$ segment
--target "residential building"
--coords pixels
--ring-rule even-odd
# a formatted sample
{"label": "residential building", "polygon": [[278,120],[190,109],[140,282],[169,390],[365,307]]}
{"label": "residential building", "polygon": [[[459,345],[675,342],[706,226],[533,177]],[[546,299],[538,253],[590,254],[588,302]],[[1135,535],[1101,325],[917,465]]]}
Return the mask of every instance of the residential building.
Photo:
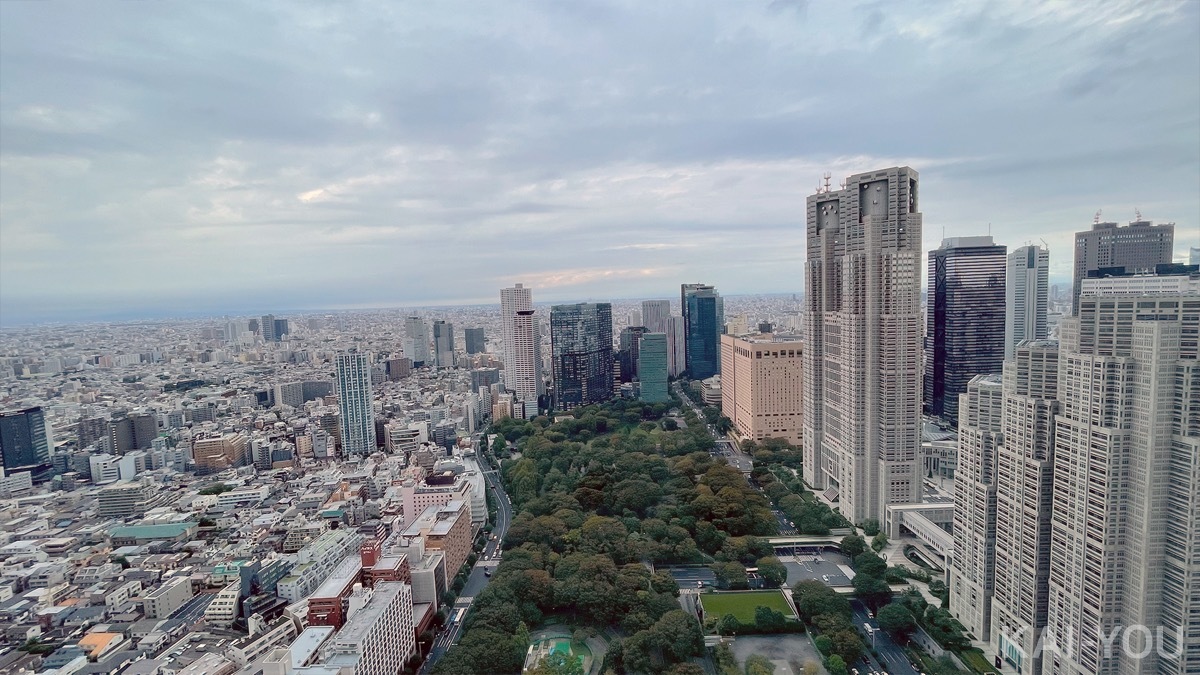
{"label": "residential building", "polygon": [[1126,226],[1120,226],[1114,222],[1100,222],[1098,213],[1097,220],[1092,229],[1075,233],[1075,242],[1072,314],[1078,314],[1079,300],[1083,280],[1091,273],[1104,269],[1120,272],[1143,272],[1154,269],[1157,264],[1171,263],[1173,259],[1174,235],[1174,223],[1155,225],[1149,221],[1139,220],[1131,222]]}
{"label": "residential building", "polygon": [[[1058,388],[1061,412],[1056,418],[1047,633],[1055,636],[1059,652],[1043,654],[1043,673],[1169,673],[1173,675],[1200,672],[1200,472],[1200,408],[1193,404],[1200,389],[1200,363],[1197,343],[1200,330],[1200,274],[1193,273],[1179,280],[1180,291],[1147,294],[1144,277],[1083,279],[1076,316],[1062,322]],[[1099,638],[1124,629],[1120,649],[1108,650]],[[1140,635],[1133,626],[1164,627],[1162,631]],[[1130,225],[1134,231],[1150,225]],[[1155,241],[1141,245],[1153,250]]]}
{"label": "residential building", "polygon": [[238,611],[240,587],[240,582],[235,581],[230,583],[214,596],[205,609],[204,618],[206,622],[225,628],[231,627],[238,617]]}
{"label": "residential building", "polygon": [[350,594],[362,578],[363,565],[361,556],[348,556],[342,560],[329,577],[313,592],[308,601],[308,626],[320,625],[341,628],[347,619],[346,615]]}
{"label": "residential building", "polygon": [[668,387],[669,375],[667,359],[668,345],[666,333],[651,332],[643,334],[640,341],[638,371],[640,386],[640,401],[651,403],[665,403],[671,400]]}
{"label": "residential building", "polygon": [[479,327],[469,328],[464,329],[465,351],[469,355],[484,353],[486,344],[484,328]]}
{"label": "residential building", "polygon": [[1048,337],[1048,326],[1047,322],[1049,254],[1046,248],[1034,245],[1027,245],[1018,248],[1008,256],[1007,263],[1004,340],[1004,359],[1012,359],[1016,346],[1026,340],[1042,340]]}
{"label": "residential building", "polygon": [[351,602],[360,605],[326,648],[325,664],[342,668],[341,672],[356,675],[394,675],[402,670],[406,662],[416,651],[412,593],[409,583],[382,581],[372,589],[362,589]]}
{"label": "residential building", "polygon": [[226,469],[249,465],[251,458],[249,439],[245,434],[239,432],[204,436],[194,440],[192,451],[197,473],[202,475],[220,472]]}
{"label": "residential building", "polygon": [[47,424],[44,412],[40,406],[0,413],[0,455],[4,470],[10,473],[23,469],[35,469],[50,466],[50,449],[53,445],[51,431]]}
{"label": "residential building", "polygon": [[446,557],[446,569],[455,574],[466,562],[471,551],[472,533],[468,503],[462,500],[452,500],[443,505],[434,505],[427,508],[415,521],[408,523],[402,535],[406,539],[423,538],[425,550],[441,550]]}
{"label": "residential building", "polygon": [[536,404],[545,391],[542,373],[541,338],[540,320],[532,310],[519,310],[508,320],[513,341],[510,354],[506,356],[507,365],[504,374],[506,388],[513,393],[517,401]]}
{"label": "residential building", "polygon": [[131,481],[120,481],[101,488],[98,494],[97,515],[104,518],[121,518],[144,515],[155,493],[152,485]]}
{"label": "residential building", "polygon": [[928,269],[929,289],[926,314],[924,392],[924,413],[958,426],[958,397],[966,391],[966,385],[975,375],[1001,372],[1004,353],[1005,313],[1006,246],[995,245],[990,236],[946,238],[939,248],[930,252]]}
{"label": "residential building", "polygon": [[757,442],[767,438],[780,438],[799,446],[803,437],[803,344],[799,341],[775,341],[772,336],[754,335],[742,337],[727,334],[721,336],[721,409],[740,436]]}
{"label": "residential building", "polygon": [[968,384],[966,392],[960,395],[960,423],[958,429],[959,446],[954,483],[953,555],[949,567],[950,607],[969,632],[981,641],[989,641],[991,633],[991,601],[995,576],[996,507],[997,492],[995,466],[997,448],[1002,442],[1003,378],[1000,374],[976,375]]}
{"label": "residential building", "polygon": [[551,312],[551,338],[555,409],[564,410],[605,401],[611,398],[613,390],[613,358],[612,311],[610,303],[580,303],[553,306]]}
{"label": "residential building", "polygon": [[323,583],[346,557],[352,555],[357,558],[364,538],[360,533],[346,529],[337,529],[324,532],[317,539],[300,549],[293,557],[295,564],[288,576],[278,581],[277,594],[290,602],[297,602],[307,597]]}
{"label": "residential building", "polygon": [[906,166],[849,176],[842,190],[822,190],[807,199],[807,248],[804,319],[805,330],[803,416],[804,479],[854,523],[873,518],[884,524],[888,505],[920,502],[921,320],[920,266],[922,218],[918,208],[918,173]]}
{"label": "residential building", "polygon": [[276,384],[274,394],[275,404],[290,406],[294,408],[302,408],[305,402],[304,391],[304,382],[295,382]]}
{"label": "residential building", "polygon": [[343,452],[347,456],[367,456],[376,449],[376,443],[370,361],[368,355],[354,351],[338,353],[336,357],[337,389],[340,414],[340,428]]}
{"label": "residential building", "polygon": [[723,305],[721,298],[713,286],[702,284],[681,284],[681,302],[685,336],[686,370],[692,380],[704,380],[720,372],[720,352],[719,339],[724,324]]}

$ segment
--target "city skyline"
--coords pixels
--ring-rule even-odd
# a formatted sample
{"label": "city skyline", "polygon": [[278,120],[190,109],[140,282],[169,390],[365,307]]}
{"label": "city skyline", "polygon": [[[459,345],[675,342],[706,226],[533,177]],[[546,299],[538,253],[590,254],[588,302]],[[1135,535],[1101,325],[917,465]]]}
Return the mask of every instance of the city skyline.
{"label": "city skyline", "polygon": [[[1100,209],[1108,220],[1152,219],[1179,223],[1174,257],[1184,259],[1197,240],[1200,205],[1191,197],[1200,169],[1195,103],[1199,87],[1195,3],[1004,4],[972,11],[940,4],[888,8],[777,2],[758,7],[724,5],[680,15],[662,8],[572,7],[543,13],[520,5],[472,20],[439,8],[404,8],[401,16],[336,7],[229,8],[220,14],[185,5],[90,4],[65,15],[46,3],[0,5],[0,140],[3,222],[0,252],[0,320],[5,323],[178,310],[225,311],[465,304],[519,279],[539,288],[547,301],[650,296],[680,280],[702,278],[729,293],[800,292],[804,197],[827,171],[840,177],[875,166],[910,165],[922,171],[927,219],[923,253],[944,237],[992,234],[1011,248],[1045,239],[1051,252],[1051,284],[1070,275],[1071,236]],[[402,251],[415,259],[458,259],[459,273],[431,285],[420,266],[373,265],[366,251]],[[901,135],[873,125],[863,111],[895,106],[902,99]],[[685,71],[648,55],[665,50],[690,54]],[[879,62],[923,76],[903,87]],[[1047,58],[1066,66],[1040,68]]]}

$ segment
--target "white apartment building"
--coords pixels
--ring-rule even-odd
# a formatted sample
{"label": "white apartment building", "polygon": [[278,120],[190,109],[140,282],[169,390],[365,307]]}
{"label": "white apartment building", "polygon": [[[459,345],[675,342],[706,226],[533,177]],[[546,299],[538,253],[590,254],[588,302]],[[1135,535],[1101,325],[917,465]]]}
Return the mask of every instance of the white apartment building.
{"label": "white apartment building", "polygon": [[149,619],[165,619],[185,604],[194,596],[190,580],[187,576],[179,576],[166,581],[157,587],[146,593],[142,598],[144,615]]}
{"label": "white apartment building", "polygon": [[373,589],[363,589],[360,594],[369,595],[361,609],[353,610],[355,603],[352,598],[352,612],[347,622],[325,649],[325,665],[341,667],[343,673],[358,675],[394,675],[402,670],[405,663],[416,651],[412,595],[410,586],[405,582],[378,582]]}
{"label": "white apartment building", "polygon": [[240,584],[237,580],[229,584],[216,594],[205,610],[204,617],[207,622],[223,627],[228,627],[232,625],[238,616],[238,603],[240,591]]}
{"label": "white apartment building", "polygon": [[370,358],[367,354],[352,351],[337,354],[336,359],[337,387],[340,415],[340,428],[342,439],[342,449],[346,456],[366,456],[375,451],[376,447]]}
{"label": "white apartment building", "polygon": [[278,595],[292,603],[297,602],[307,597],[322,584],[346,557],[352,555],[357,556],[364,537],[357,532],[346,529],[338,529],[325,532],[314,541],[291,556],[296,563],[288,576],[280,580],[277,590]]}
{"label": "white apartment building", "polygon": [[888,505],[920,502],[921,495],[920,463],[922,378],[921,351],[922,216],[918,209],[918,173],[907,166],[849,176],[841,190],[822,189],[807,199],[807,235],[804,372],[804,478],[854,523],[873,518],[885,523]]}

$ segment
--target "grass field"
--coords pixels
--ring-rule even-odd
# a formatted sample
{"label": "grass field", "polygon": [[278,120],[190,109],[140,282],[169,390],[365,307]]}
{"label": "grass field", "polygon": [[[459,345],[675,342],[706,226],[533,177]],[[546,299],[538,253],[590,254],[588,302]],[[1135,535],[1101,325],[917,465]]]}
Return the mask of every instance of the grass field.
{"label": "grass field", "polygon": [[765,606],[780,612],[786,617],[794,616],[791,609],[782,595],[781,591],[775,590],[767,591],[717,592],[704,593],[700,596],[705,612],[711,616],[721,617],[727,614],[733,614],[741,623],[753,623],[755,619],[755,611],[758,606]]}

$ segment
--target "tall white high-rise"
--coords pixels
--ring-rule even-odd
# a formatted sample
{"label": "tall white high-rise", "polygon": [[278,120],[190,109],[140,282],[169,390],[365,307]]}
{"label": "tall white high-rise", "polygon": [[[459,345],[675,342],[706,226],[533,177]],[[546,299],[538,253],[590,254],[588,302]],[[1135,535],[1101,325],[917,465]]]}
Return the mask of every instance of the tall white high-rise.
{"label": "tall white high-rise", "polygon": [[667,322],[671,315],[669,300],[646,300],[641,303],[642,310],[641,311],[643,323],[648,332],[655,333],[667,333]]}
{"label": "tall white high-rise", "polygon": [[341,417],[340,424],[343,451],[346,456],[366,456],[376,450],[376,440],[373,410],[373,394],[371,380],[371,363],[367,354],[353,351],[338,353],[336,357],[337,392]]}
{"label": "tall white high-rise", "polygon": [[1010,253],[1007,260],[1004,353],[1005,360],[1013,358],[1016,345],[1025,340],[1041,340],[1048,336],[1047,316],[1048,300],[1048,273],[1049,253],[1045,248],[1035,245],[1025,245]]}
{"label": "tall white high-rise", "polygon": [[808,197],[804,367],[804,477],[810,485],[836,500],[840,512],[856,523],[872,517],[885,524],[888,505],[921,501],[919,462],[922,376],[921,367],[921,264],[922,218],[918,208],[918,173],[906,166],[849,176],[843,188],[832,192],[828,187]]}
{"label": "tall white high-rise", "polygon": [[1046,623],[1048,596],[1050,521],[1052,507],[1055,416],[1060,410],[1058,399],[1058,373],[1059,345],[1055,340],[1026,341],[1016,348],[1013,357],[1005,362],[1003,380],[1003,442],[996,450],[995,571],[991,607],[991,643],[997,652],[1020,673],[1041,673],[1041,655],[1037,647]]}
{"label": "tall white high-rise", "polygon": [[532,309],[524,309],[516,312],[511,321],[512,333],[507,366],[504,375],[506,388],[515,393],[519,401],[536,403],[539,397],[545,393],[545,387],[542,375],[542,366],[540,330],[540,321]]}
{"label": "tall white high-rise", "polygon": [[686,368],[686,353],[685,324],[682,316],[674,315],[667,318],[665,331],[668,338],[668,369],[671,377],[678,377]]}
{"label": "tall white high-rise", "polygon": [[1200,469],[1200,369],[1197,341],[1200,324],[1200,276],[1129,276],[1082,280],[1077,315],[1063,321],[1058,383],[1061,412],[1056,418],[1047,630],[1058,649],[1043,655],[1043,673],[1106,674],[1146,673],[1180,675],[1200,672]]}
{"label": "tall white high-rise", "polygon": [[953,556],[949,568],[950,606],[954,608],[955,615],[977,639],[987,641],[990,635],[991,603],[994,579],[996,524],[995,517],[996,499],[995,461],[997,446],[1002,442],[1003,378],[998,374],[976,375],[968,384],[966,393],[961,394],[958,408],[959,430],[958,461],[954,478]]}
{"label": "tall white high-rise", "polygon": [[506,370],[510,368],[510,355],[514,352],[513,333],[513,320],[519,311],[533,310],[531,289],[524,287],[521,283],[517,283],[514,287],[501,289],[500,294],[502,337],[504,352],[504,364]]}
{"label": "tall white high-rise", "polygon": [[429,330],[428,326],[422,318],[417,316],[410,316],[405,319],[405,331],[406,339],[404,345],[404,353],[413,361],[414,365],[431,365],[430,342]]}

